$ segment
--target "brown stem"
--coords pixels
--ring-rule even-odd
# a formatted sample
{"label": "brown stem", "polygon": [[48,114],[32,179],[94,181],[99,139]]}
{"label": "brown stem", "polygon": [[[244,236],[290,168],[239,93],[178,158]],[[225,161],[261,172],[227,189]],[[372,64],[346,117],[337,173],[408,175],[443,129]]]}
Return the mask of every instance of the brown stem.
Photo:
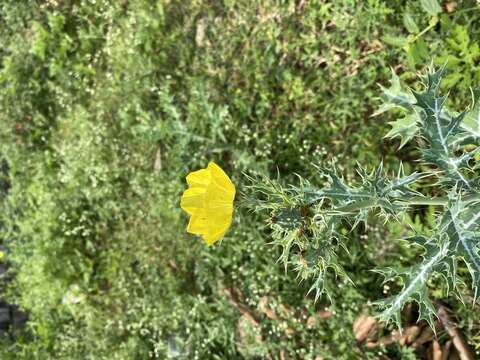
{"label": "brown stem", "polygon": [[246,306],[240,302],[236,293],[230,289],[224,288],[223,292],[227,297],[231,305],[234,307],[243,315],[254,325],[257,326],[259,325],[259,320],[257,315],[251,310]]}
{"label": "brown stem", "polygon": [[439,305],[437,314],[440,320],[444,327],[447,331],[451,338],[454,346],[458,352],[461,360],[474,360],[473,354],[471,350],[465,341],[461,333],[458,329],[455,323],[453,322],[448,310],[444,305]]}

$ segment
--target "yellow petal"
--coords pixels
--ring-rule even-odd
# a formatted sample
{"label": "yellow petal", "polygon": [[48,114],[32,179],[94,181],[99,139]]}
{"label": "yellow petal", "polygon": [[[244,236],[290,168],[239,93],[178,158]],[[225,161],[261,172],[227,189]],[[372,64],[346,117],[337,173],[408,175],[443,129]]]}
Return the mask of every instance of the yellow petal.
{"label": "yellow petal", "polygon": [[186,177],[187,183],[190,187],[206,187],[211,183],[211,179],[212,177],[211,172],[207,169],[202,169],[191,173]]}
{"label": "yellow petal", "polygon": [[204,240],[206,241],[208,245],[211,245],[220,239],[226,232],[230,226],[232,222],[233,206],[230,207],[207,209],[206,216],[208,219],[208,227],[206,231],[203,235]]}
{"label": "yellow petal", "polygon": [[199,212],[192,215],[190,219],[189,223],[187,227],[187,232],[198,235],[200,235],[208,231],[208,223],[205,211],[201,210]]}
{"label": "yellow petal", "polygon": [[217,233],[211,233],[205,234],[203,235],[203,239],[207,244],[209,246],[213,245],[216,242],[222,238],[226,232],[227,229],[220,231]]}
{"label": "yellow petal", "polygon": [[186,190],[185,191],[182,196],[180,205],[182,209],[186,212],[191,215],[199,209],[205,209],[205,202],[206,188],[198,187],[194,187]]}
{"label": "yellow petal", "polygon": [[235,194],[230,193],[219,187],[214,184],[212,184],[208,189],[205,194],[204,200],[206,208],[233,208],[233,199]]}
{"label": "yellow petal", "polygon": [[216,232],[220,229],[227,227],[231,224],[232,217],[233,211],[233,207],[223,207],[221,208],[213,208],[206,209],[205,213],[208,220],[209,230]]}
{"label": "yellow petal", "polygon": [[235,187],[231,180],[221,168],[213,162],[210,162],[206,169],[202,169],[191,173],[187,176],[187,181],[189,188],[183,193],[180,206],[191,216],[187,229],[189,233],[201,235],[208,245],[212,245],[224,235],[232,223],[233,207],[233,203],[235,196]]}
{"label": "yellow petal", "polygon": [[233,201],[235,194],[235,187],[228,176],[226,174],[216,163],[212,162],[210,162],[207,168],[211,173],[212,178],[216,185],[217,185],[225,190],[231,197],[231,201]]}

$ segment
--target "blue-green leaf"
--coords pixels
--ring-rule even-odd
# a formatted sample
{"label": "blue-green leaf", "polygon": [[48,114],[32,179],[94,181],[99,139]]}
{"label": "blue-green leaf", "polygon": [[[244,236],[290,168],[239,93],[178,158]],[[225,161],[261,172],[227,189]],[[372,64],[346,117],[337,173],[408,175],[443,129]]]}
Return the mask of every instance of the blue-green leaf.
{"label": "blue-green leaf", "polygon": [[408,142],[413,139],[419,130],[417,125],[418,117],[417,113],[409,113],[393,122],[389,122],[392,127],[392,129],[384,136],[388,138],[393,138],[398,137],[402,140],[399,148],[401,148]]}

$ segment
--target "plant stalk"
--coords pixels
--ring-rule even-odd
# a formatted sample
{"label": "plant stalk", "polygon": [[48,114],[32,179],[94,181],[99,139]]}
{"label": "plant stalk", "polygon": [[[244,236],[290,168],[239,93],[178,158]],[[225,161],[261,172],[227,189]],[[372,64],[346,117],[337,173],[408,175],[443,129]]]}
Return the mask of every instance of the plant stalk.
{"label": "plant stalk", "polygon": [[[415,205],[419,205],[444,206],[448,204],[448,197],[444,196],[442,197],[428,198],[421,196],[412,196],[408,197],[401,197],[394,200],[400,202],[404,205],[411,206]],[[374,207],[377,205],[377,201],[374,199],[369,199],[358,201],[335,209],[342,212],[351,212],[362,209]],[[464,201],[480,201],[480,194],[471,194],[473,195],[468,195],[463,198]]]}

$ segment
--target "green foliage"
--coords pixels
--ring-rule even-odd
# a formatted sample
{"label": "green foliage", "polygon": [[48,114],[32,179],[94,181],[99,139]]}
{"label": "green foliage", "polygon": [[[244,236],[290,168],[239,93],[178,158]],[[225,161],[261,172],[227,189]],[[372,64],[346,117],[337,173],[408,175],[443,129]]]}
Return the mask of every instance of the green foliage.
{"label": "green foliage", "polygon": [[[345,235],[345,229],[355,228],[360,222],[366,223],[373,213],[385,221],[401,221],[410,208],[420,204],[442,205],[445,209],[437,217],[434,231],[430,234],[417,234],[406,239],[408,243],[420,247],[423,251],[423,261],[405,268],[389,267],[379,271],[385,278],[384,284],[400,280],[403,286],[398,293],[375,303],[383,309],[380,318],[386,322],[393,320],[401,327],[401,311],[408,302],[415,301],[419,307],[419,320],[425,320],[434,328],[435,307],[429,298],[428,281],[435,273],[444,276],[450,290],[461,296],[458,290],[464,283],[457,274],[458,260],[462,260],[467,266],[473,290],[473,304],[477,301],[480,288],[480,193],[478,162],[474,159],[480,150],[480,139],[476,133],[478,118],[478,107],[476,103],[470,110],[457,114],[445,107],[447,95],[440,96],[440,85],[444,72],[442,68],[436,71],[431,68],[423,79],[425,88],[410,94],[402,92],[398,79],[394,76],[391,89],[384,89],[386,101],[379,112],[399,107],[413,119],[411,124],[402,119],[394,125],[388,136],[402,136],[402,144],[413,139],[417,140],[422,163],[428,166],[425,172],[405,175],[402,166],[395,178],[385,176],[381,165],[370,172],[361,167],[356,171],[360,180],[359,185],[350,185],[333,170],[319,168],[320,174],[328,177],[328,185],[318,189],[302,178],[299,187],[291,186],[285,189],[277,182],[252,180],[250,190],[253,197],[251,206],[255,211],[270,210],[270,224],[274,244],[282,248],[280,259],[285,265],[291,263],[301,279],[313,279],[312,289],[316,291],[316,299],[323,293],[328,294],[333,282],[325,269],[332,269],[333,275],[349,279],[336,254],[341,249],[348,250],[350,241]],[[413,188],[424,177],[432,178],[442,197],[423,195]],[[298,215],[276,220],[287,210],[290,215],[296,211]],[[465,126],[464,119],[469,119]]]}
{"label": "green foliage", "polygon": [[420,3],[422,7],[428,14],[432,16],[436,16],[443,11],[439,4],[437,0],[420,0]]}
{"label": "green foliage", "polygon": [[[424,0],[420,1],[409,1],[402,12],[403,31],[398,31],[394,34],[387,34],[382,38],[386,44],[395,47],[402,48],[406,55],[410,70],[415,70],[433,59],[437,67],[446,65],[449,72],[443,82],[443,90],[457,86],[460,99],[466,99],[469,87],[474,87],[478,85],[478,61],[479,55],[478,42],[480,34],[477,27],[471,27],[472,24],[479,21],[479,4],[472,0],[457,2],[448,2],[444,4],[436,0]],[[415,74],[409,71],[404,77],[414,78]]]}
{"label": "green foliage", "polygon": [[[436,60],[437,65],[446,64],[451,73],[445,77],[445,81],[444,86],[448,87],[452,87],[458,84],[463,88],[474,87],[480,82],[480,70],[479,66],[480,58],[480,48],[478,42],[473,40],[470,35],[467,27],[459,25],[452,26],[450,37],[446,40],[445,49]],[[469,69],[466,72],[458,71],[460,69]]]}

